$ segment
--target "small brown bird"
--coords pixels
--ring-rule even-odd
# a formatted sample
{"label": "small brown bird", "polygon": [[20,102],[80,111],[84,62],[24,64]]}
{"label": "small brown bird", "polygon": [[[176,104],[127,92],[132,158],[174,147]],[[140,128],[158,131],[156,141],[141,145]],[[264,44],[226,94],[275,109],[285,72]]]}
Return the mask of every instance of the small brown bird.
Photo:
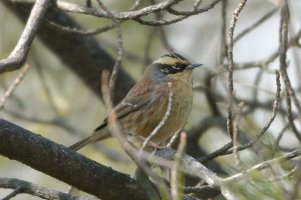
{"label": "small brown bird", "polygon": [[[151,143],[159,144],[165,141],[178,131],[183,128],[186,123],[191,111],[192,101],[192,84],[191,75],[193,69],[202,65],[203,64],[191,64],[188,60],[176,53],[171,53],[162,56],[151,64],[145,71],[143,78],[130,90],[126,96],[114,109],[117,117],[122,126],[129,135],[136,135],[146,139],[162,120],[168,108],[170,89],[172,92],[172,97],[170,114],[164,124],[152,138]],[[74,150],[78,150],[90,143],[92,143],[111,137],[111,135],[107,128],[107,119],[102,123],[99,127],[95,129],[94,133],[88,137],[74,144],[70,148]]]}

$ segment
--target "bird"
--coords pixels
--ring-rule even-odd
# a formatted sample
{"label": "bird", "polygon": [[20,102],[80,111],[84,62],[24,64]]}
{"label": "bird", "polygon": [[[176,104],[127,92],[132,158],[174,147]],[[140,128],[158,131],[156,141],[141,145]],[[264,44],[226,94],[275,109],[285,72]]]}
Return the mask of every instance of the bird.
{"label": "bird", "polygon": [[[170,113],[163,125],[150,140],[153,144],[161,144],[183,128],[187,122],[189,116],[191,112],[193,96],[192,87],[192,70],[203,65],[201,64],[193,64],[185,58],[179,54],[174,52],[170,52],[160,57],[145,69],[142,79],[135,84],[120,103],[114,107],[114,111],[118,120],[128,136],[135,136],[146,139],[162,120],[170,104]],[[71,149],[76,151],[82,148],[88,144],[97,142],[104,139],[112,137],[107,127],[108,123],[107,118],[99,125],[91,135],[69,147]],[[172,93],[171,101],[170,98],[170,89]]]}

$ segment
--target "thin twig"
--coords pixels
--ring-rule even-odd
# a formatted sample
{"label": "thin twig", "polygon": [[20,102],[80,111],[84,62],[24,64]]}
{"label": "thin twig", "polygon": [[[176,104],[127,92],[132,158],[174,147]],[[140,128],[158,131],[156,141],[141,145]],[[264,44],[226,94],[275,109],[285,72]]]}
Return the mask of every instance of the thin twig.
{"label": "thin twig", "polygon": [[279,40],[280,44],[279,50],[280,54],[279,61],[280,59],[280,70],[282,77],[283,80],[285,84],[286,92],[286,98],[288,114],[288,119],[293,132],[301,144],[301,136],[295,125],[292,112],[291,103],[291,97],[292,97],[299,112],[300,114],[301,112],[301,107],[299,101],[296,96],[294,89],[292,88],[290,80],[286,70],[287,66],[287,62],[286,60],[287,56],[288,42],[288,29],[290,17],[289,9],[287,1],[285,0],[281,9],[280,28]]}
{"label": "thin twig", "polygon": [[96,0],[101,8],[108,14],[114,23],[116,27],[117,36],[118,48],[118,55],[113,68],[110,79],[109,86],[110,84],[111,98],[113,98],[113,92],[115,88],[116,81],[120,66],[122,61],[123,53],[123,43],[122,34],[121,30],[120,23],[113,13],[113,12],[106,8],[104,4],[99,0]]}
{"label": "thin twig", "polygon": [[299,159],[295,172],[296,172],[294,178],[295,176],[295,181],[293,189],[290,194],[290,196],[289,200],[294,200],[298,199],[300,191],[301,179],[301,163]]}
{"label": "thin twig", "polygon": [[47,23],[53,27],[60,31],[71,32],[69,33],[77,34],[85,36],[89,36],[99,34],[110,30],[114,28],[115,28],[116,24],[113,23],[93,30],[84,30],[76,28],[68,27],[58,24],[52,21],[47,20]]}
{"label": "thin twig", "polygon": [[4,105],[7,100],[12,94],[17,87],[21,82],[25,76],[29,68],[29,66],[30,65],[26,64],[21,71],[17,77],[14,81],[13,84],[9,86],[9,87],[6,91],[3,96],[0,100],[0,111],[4,106]]}
{"label": "thin twig", "polygon": [[[278,71],[277,70],[275,71],[276,77],[276,87],[277,85],[275,99],[273,105],[272,114],[266,125],[262,128],[258,135],[251,141],[248,143],[241,146],[237,147],[237,151],[240,151],[250,147],[258,141],[266,132],[274,120],[276,116],[279,106],[280,100],[281,86],[280,79],[280,75]],[[219,156],[228,154],[233,153],[233,149],[230,148],[233,146],[233,142],[231,142],[225,145],[221,148],[206,156],[202,157],[198,159],[201,163],[206,162],[213,159],[214,158]]]}
{"label": "thin twig", "polygon": [[148,136],[144,141],[139,151],[139,155],[140,157],[142,153],[145,148],[149,143],[151,140],[157,133],[166,123],[166,122],[169,118],[172,111],[173,103],[173,94],[174,96],[172,89],[172,83],[170,82],[168,82],[169,91],[168,96],[168,103],[165,114],[160,122]]}
{"label": "thin twig", "polygon": [[233,37],[235,26],[238,19],[238,17],[241,11],[244,7],[247,1],[248,0],[241,0],[237,7],[233,13],[229,30],[228,43],[227,47],[228,53],[228,81],[229,97],[229,101],[227,109],[228,116],[227,117],[227,126],[228,132],[231,137],[233,136],[233,110],[234,91],[233,76],[234,61],[233,60],[233,48],[234,44]]}
{"label": "thin twig", "polygon": [[0,60],[0,73],[2,73],[6,71],[11,71],[20,68],[25,61],[30,48],[34,38],[35,38],[37,31],[41,23],[45,13],[50,4],[51,0],[37,0],[34,5],[26,25],[21,36],[20,37],[16,45],[13,50],[10,54],[6,59]]}
{"label": "thin twig", "polygon": [[187,137],[185,132],[182,132],[180,137],[180,141],[177,152],[175,156],[175,160],[174,165],[171,171],[171,181],[170,179],[171,192],[172,200],[179,200],[183,199],[183,189],[182,185],[178,185],[180,184],[184,184],[185,181],[183,180],[184,178],[181,171],[182,165],[182,160],[183,154],[185,151],[186,145],[186,141]]}
{"label": "thin twig", "polygon": [[151,48],[154,40],[155,30],[156,32],[155,28],[151,28],[151,29],[148,33],[147,39],[146,42],[144,49],[143,63],[145,67],[142,67],[141,70],[144,71],[146,66],[150,64],[151,60],[150,58],[150,54]]}
{"label": "thin twig", "polygon": [[286,179],[292,177],[293,174],[297,172],[296,171],[297,167],[295,167],[288,172],[282,175],[275,177],[270,178],[265,181],[267,182],[273,182],[279,180]]}
{"label": "thin twig", "polygon": [[279,147],[280,147],[280,142],[285,132],[290,126],[289,122],[288,124],[287,122],[286,124],[282,129],[279,134],[276,135],[278,135],[275,141],[276,146]]}
{"label": "thin twig", "polygon": [[14,191],[9,194],[0,200],[9,200],[14,197],[21,193],[22,193],[22,188],[23,187],[19,186],[15,188]]}
{"label": "thin twig", "polygon": [[154,26],[158,26],[169,25],[174,23],[179,22],[185,19],[194,15],[197,15],[201,13],[206,12],[215,7],[221,0],[214,0],[213,2],[206,6],[200,9],[195,10],[191,11],[176,11],[170,8],[170,9],[167,10],[173,14],[178,15],[180,15],[172,19],[166,20],[148,20],[150,21],[143,20],[140,18],[134,18],[135,21],[144,25]]}
{"label": "thin twig", "polygon": [[35,49],[33,49],[34,55],[35,53],[34,60],[36,67],[36,72],[38,76],[38,78],[41,83],[41,85],[44,91],[44,93],[49,104],[51,108],[56,114],[57,116],[60,113],[57,105],[56,104],[53,94],[47,83],[45,74],[42,68],[42,66],[40,62],[39,57],[36,52]]}
{"label": "thin twig", "polygon": [[136,0],[134,4],[131,6],[129,10],[132,11],[136,10],[141,4],[143,0]]}
{"label": "thin twig", "polygon": [[288,42],[288,32],[290,20],[290,13],[288,5],[287,0],[283,1],[285,2],[282,8],[281,8],[280,37],[279,36],[280,44],[280,70],[282,77],[286,87],[288,90],[290,96],[292,96],[292,97],[297,109],[298,109],[299,113],[301,113],[301,105],[299,100],[296,95],[295,91],[292,86],[288,75],[286,70],[288,66],[287,65],[286,57],[287,59]]}
{"label": "thin twig", "polygon": [[226,33],[227,27],[227,23],[226,25],[227,17],[227,8],[228,0],[224,0],[222,1],[221,10],[221,31],[220,36],[221,34],[220,47],[220,53],[219,64],[223,65],[224,58],[226,54],[227,50],[227,40],[226,36],[227,32]]}
{"label": "thin twig", "polygon": [[[43,199],[54,200],[64,200],[68,199],[85,200],[99,200],[98,198],[94,197],[84,197],[76,196],[68,194],[58,191],[50,189],[25,181],[17,179],[11,178],[0,178],[0,188],[15,189],[15,191],[17,191],[15,195],[22,193],[34,195],[33,196],[39,197]],[[1,200],[8,199],[9,199],[8,196],[4,198]],[[14,196],[10,196],[11,199]]]}
{"label": "thin twig", "polygon": [[172,14],[182,16],[180,15],[188,17],[189,16],[196,15],[200,13],[205,12],[211,9],[221,1],[222,0],[215,0],[213,1],[209,4],[206,6],[202,8],[197,8],[201,3],[201,1],[197,1],[193,6],[192,10],[188,11],[178,11],[173,9],[169,7],[167,10]]}
{"label": "thin twig", "polygon": [[94,16],[98,17],[102,17],[110,19],[114,18],[118,20],[131,19],[132,19],[144,16],[167,8],[178,3],[184,0],[169,0],[153,5],[142,8],[139,10],[134,10],[136,11],[113,13],[109,14],[106,10],[93,8],[82,7],[76,4],[61,0],[60,0],[56,2],[58,7],[59,8],[65,11],[74,13],[85,14]]}
{"label": "thin twig", "polygon": [[[280,50],[278,47],[278,49],[266,58],[258,61],[252,62],[240,63],[236,63],[235,66],[235,70],[239,70],[250,69],[256,67],[264,68],[269,65],[279,56],[280,56]],[[297,34],[292,37],[288,42],[288,48],[293,47],[298,47],[298,42],[301,37],[301,29],[300,29]]]}
{"label": "thin twig", "polygon": [[234,160],[236,164],[236,165],[240,167],[241,161],[240,163],[239,154],[237,150],[238,146],[238,144],[239,130],[238,132],[239,128],[239,126],[238,126],[240,119],[243,107],[244,107],[244,104],[245,103],[241,102],[238,107],[236,115],[234,122],[233,141],[232,139],[233,143],[233,154]]}
{"label": "thin twig", "polygon": [[254,166],[251,168],[246,170],[246,173],[239,173],[227,178],[223,179],[224,182],[231,182],[236,181],[241,178],[246,174],[249,174],[253,172],[258,170],[262,170],[266,168],[275,163],[277,163],[289,160],[296,157],[301,155],[301,150],[300,148],[293,151],[276,158],[269,160],[263,162]]}
{"label": "thin twig", "polygon": [[294,134],[300,143],[301,143],[301,136],[294,122],[294,118],[292,112],[291,97],[289,92],[287,88],[286,89],[286,97],[287,111],[287,115],[289,123],[290,126]]}
{"label": "thin twig", "polygon": [[[158,26],[157,29],[161,40],[160,40],[165,48],[170,52],[174,52],[174,48],[169,44],[164,28],[162,26]],[[163,16],[161,12],[156,12],[155,15],[156,20],[159,21],[157,20],[162,20],[163,18]],[[150,2],[154,4],[156,3],[155,0],[150,0]]]}
{"label": "thin twig", "polygon": [[245,29],[234,38],[234,42],[237,42],[238,41],[246,35],[257,28],[260,25],[267,20],[272,16],[278,11],[278,8],[274,8],[276,9],[273,9],[267,13],[258,20],[253,24],[249,26],[249,27]]}
{"label": "thin twig", "polygon": [[175,142],[179,135],[183,132],[183,128],[181,129],[174,134],[170,139],[166,146],[166,147],[171,148],[172,146],[172,144],[173,146]]}
{"label": "thin twig", "polygon": [[[261,130],[257,136],[251,141],[248,143],[237,148],[237,150],[242,150],[248,148],[254,144],[264,135],[271,125],[275,118],[276,117],[279,106],[280,98],[281,86],[280,79],[280,75],[278,71],[277,70],[275,71],[276,77],[276,87],[277,85],[275,99],[273,104],[272,113],[270,118],[267,123]],[[231,153],[232,151],[233,150],[228,150],[227,153]]]}
{"label": "thin twig", "polygon": [[203,0],[196,0],[193,6],[193,7],[196,11],[198,7],[199,7]]}

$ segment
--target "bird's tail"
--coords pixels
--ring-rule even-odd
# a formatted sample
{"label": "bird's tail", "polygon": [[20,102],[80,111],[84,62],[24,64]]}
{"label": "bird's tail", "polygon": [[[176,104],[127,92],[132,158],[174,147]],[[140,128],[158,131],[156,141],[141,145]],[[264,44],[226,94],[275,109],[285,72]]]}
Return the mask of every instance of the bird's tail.
{"label": "bird's tail", "polygon": [[85,146],[89,143],[90,143],[90,136],[86,138],[82,140],[81,140],[78,142],[70,146],[69,148],[75,151],[77,151]]}
{"label": "bird's tail", "polygon": [[86,138],[70,146],[69,148],[75,151],[77,151],[85,146],[90,143],[94,143],[108,138],[112,136],[110,134],[106,127],[107,126],[103,126],[105,125],[98,127],[94,132],[93,134]]}

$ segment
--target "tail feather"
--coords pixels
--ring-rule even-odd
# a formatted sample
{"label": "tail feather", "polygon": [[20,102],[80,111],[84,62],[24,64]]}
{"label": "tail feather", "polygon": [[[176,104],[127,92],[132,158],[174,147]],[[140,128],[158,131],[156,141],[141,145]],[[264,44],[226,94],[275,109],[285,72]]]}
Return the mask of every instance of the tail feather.
{"label": "tail feather", "polygon": [[70,146],[69,148],[75,151],[77,151],[85,146],[89,143],[90,143],[90,137],[88,137],[84,139],[79,141],[79,142],[76,143]]}
{"label": "tail feather", "polygon": [[94,143],[108,138],[111,137],[110,133],[108,131],[105,127],[106,126],[101,126],[101,127],[96,129],[94,133],[88,137],[70,146],[69,148],[75,151],[77,151],[85,146],[90,143]]}

